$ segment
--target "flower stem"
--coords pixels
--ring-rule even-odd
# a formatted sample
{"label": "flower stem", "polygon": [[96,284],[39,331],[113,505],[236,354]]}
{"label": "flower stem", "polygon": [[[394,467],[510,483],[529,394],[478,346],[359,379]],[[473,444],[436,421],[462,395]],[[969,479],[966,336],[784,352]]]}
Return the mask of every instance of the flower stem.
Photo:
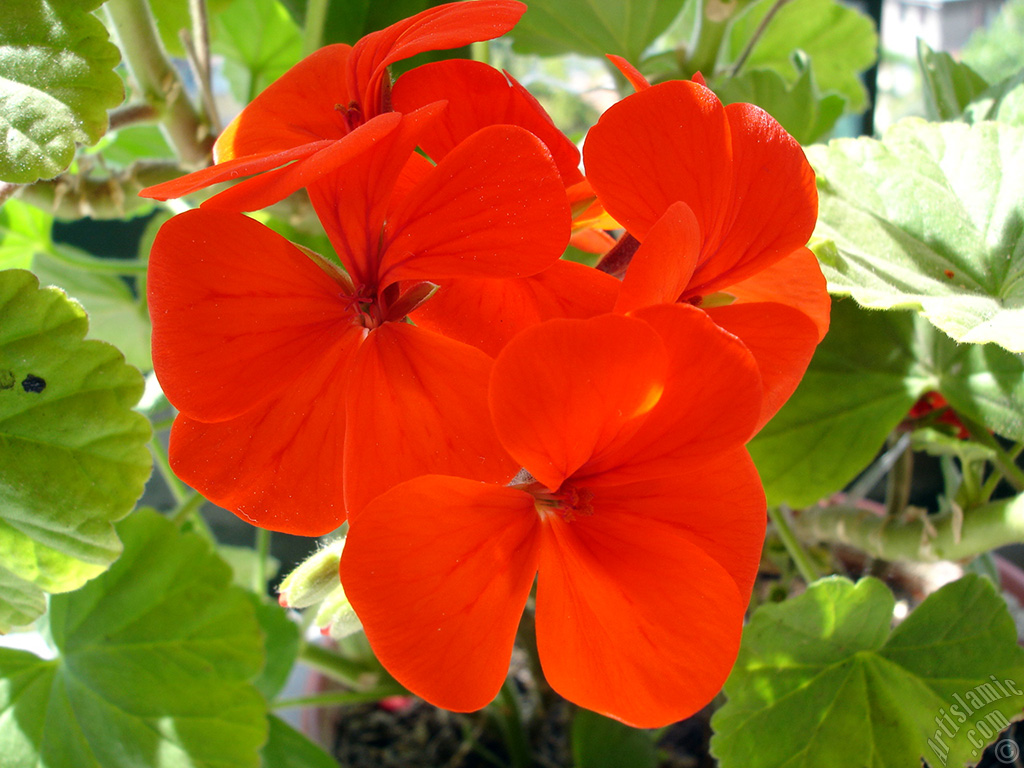
{"label": "flower stem", "polygon": [[513,768],[528,768],[532,765],[529,744],[524,727],[518,700],[511,677],[507,677],[501,688],[497,699],[492,705],[497,713],[499,723],[509,750],[509,754]]}
{"label": "flower stem", "polygon": [[891,434],[890,439],[890,447],[902,445],[902,449],[896,454],[886,485],[886,511],[889,516],[895,516],[901,513],[909,503],[913,470],[913,453],[909,447],[909,438],[907,441],[897,440]]}
{"label": "flower stem", "polygon": [[768,515],[788,552],[806,583],[810,584],[818,579],[819,575],[809,555],[793,531],[787,519],[786,511],[781,507],[769,507]]}
{"label": "flower stem", "polygon": [[793,518],[793,530],[802,540],[853,546],[873,557],[890,561],[932,562],[970,558],[998,547],[1024,541],[1024,494],[963,511],[962,522],[954,512],[946,512],[920,519],[894,520],[864,509],[846,506],[814,507],[802,511]]}
{"label": "flower stem", "polygon": [[271,704],[271,709],[276,710],[299,707],[314,707],[346,705],[373,702],[395,695],[404,695],[408,693],[404,688],[389,685],[362,691],[333,691],[315,695],[278,700]]}
{"label": "flower stem", "polygon": [[989,430],[982,425],[958,413],[957,415],[965,428],[973,439],[992,450],[995,455],[995,464],[1004,477],[1015,489],[1019,493],[1024,491],[1024,471],[1016,465],[1016,457],[1007,452]]}
{"label": "flower stem", "polygon": [[67,245],[62,244],[51,246],[45,251],[46,255],[66,265],[89,272],[124,275],[144,275],[147,270],[147,262],[131,259],[98,258]]}
{"label": "flower stem", "polygon": [[255,594],[265,598],[267,586],[267,565],[270,552],[271,532],[263,528],[256,528],[256,565],[253,571],[253,579],[252,588]]}
{"label": "flower stem", "polygon": [[189,492],[187,487],[174,473],[170,466],[168,455],[161,442],[158,435],[154,434],[149,443],[156,465],[170,492],[178,505],[183,505],[189,499]]}
{"label": "flower stem", "polygon": [[790,0],[777,0],[763,18],[742,52],[735,62],[729,73],[729,77],[736,77],[751,54],[756,45],[767,29],[774,17],[783,6],[787,4]]}
{"label": "flower stem", "polygon": [[155,23],[146,0],[107,0],[104,9],[129,71],[140,91],[143,99],[162,111],[161,127],[178,157],[187,164],[202,165],[207,161],[212,140],[208,126],[204,125],[187,97],[183,83],[169,60],[156,30]]}
{"label": "flower stem", "polygon": [[170,519],[177,527],[181,527],[193,514],[199,510],[201,506],[205,501],[205,497],[197,491],[192,491],[191,495],[173,512]]}
{"label": "flower stem", "polygon": [[305,17],[305,26],[303,40],[303,56],[308,56],[323,45],[323,36],[328,8],[328,0],[308,0]]}
{"label": "flower stem", "polygon": [[376,676],[379,682],[376,687],[381,688],[386,680],[390,686],[391,681],[396,687],[395,694],[408,693],[380,667],[344,657],[336,653],[315,644],[304,642],[299,650],[299,658],[302,662],[344,685],[358,689],[365,686],[367,674]]}

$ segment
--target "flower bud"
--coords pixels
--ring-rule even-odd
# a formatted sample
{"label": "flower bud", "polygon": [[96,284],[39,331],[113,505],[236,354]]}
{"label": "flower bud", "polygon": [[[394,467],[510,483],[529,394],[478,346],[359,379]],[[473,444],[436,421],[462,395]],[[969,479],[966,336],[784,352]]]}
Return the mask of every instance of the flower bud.
{"label": "flower bud", "polygon": [[316,626],[320,628],[323,634],[328,634],[335,640],[339,640],[361,630],[362,626],[347,597],[341,584],[337,584],[335,588],[323,601],[315,619]]}
{"label": "flower bud", "polygon": [[290,573],[282,582],[279,588],[279,601],[282,606],[299,609],[313,605],[322,601],[339,585],[339,564],[345,540],[343,537],[329,543],[323,548],[314,553]]}

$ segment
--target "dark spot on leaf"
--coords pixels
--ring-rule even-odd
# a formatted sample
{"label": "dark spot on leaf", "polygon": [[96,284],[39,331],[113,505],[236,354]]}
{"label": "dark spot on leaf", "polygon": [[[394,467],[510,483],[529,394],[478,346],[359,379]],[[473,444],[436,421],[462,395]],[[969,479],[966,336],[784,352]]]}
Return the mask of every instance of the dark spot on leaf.
{"label": "dark spot on leaf", "polygon": [[12,389],[16,381],[13,371],[9,370],[0,370],[0,390]]}
{"label": "dark spot on leaf", "polygon": [[40,393],[45,389],[46,385],[45,380],[32,374],[28,374],[21,383],[25,392],[36,393]]}
{"label": "dark spot on leaf", "polygon": [[951,280],[955,277],[955,273],[951,270],[946,269],[948,270],[944,270],[944,273],[947,278]]}

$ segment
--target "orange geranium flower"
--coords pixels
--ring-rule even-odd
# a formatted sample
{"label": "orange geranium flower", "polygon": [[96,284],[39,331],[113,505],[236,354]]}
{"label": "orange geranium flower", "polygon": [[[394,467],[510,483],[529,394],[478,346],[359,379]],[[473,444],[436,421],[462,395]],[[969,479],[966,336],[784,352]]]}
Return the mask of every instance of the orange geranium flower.
{"label": "orange geranium flower", "polygon": [[492,359],[475,348],[403,322],[408,312],[431,295],[430,279],[469,275],[517,277],[544,269],[560,256],[568,234],[569,214],[559,176],[546,149],[532,134],[518,127],[496,126],[477,132],[434,166],[406,165],[431,108],[395,117],[393,129],[346,166],[310,189],[311,198],[344,268],[294,245],[243,214],[199,208],[176,217],[162,227],[152,249],[149,283],[155,371],[170,401],[181,411],[171,433],[171,464],[180,477],[210,498],[259,526],[304,535],[328,533],[345,519],[345,507],[356,509],[395,483],[428,472],[450,472],[497,481],[509,479],[516,469],[495,438],[487,417],[486,390]]}
{"label": "orange geranium flower", "polygon": [[583,152],[587,176],[606,210],[629,232],[617,247],[624,250],[635,249],[616,308],[622,312],[675,300],[703,307],[718,324],[741,338],[758,361],[764,382],[762,425],[778,410],[798,384],[817,345],[827,330],[830,303],[824,279],[814,256],[806,247],[817,218],[817,196],[813,173],[799,144],[765,111],[748,103],[723,106],[713,92],[699,82],[671,81],[648,88],[634,70],[632,81],[642,89],[608,109],[588,134]]}
{"label": "orange geranium flower", "polygon": [[396,485],[353,516],[341,564],[341,580],[377,657],[408,689],[442,707],[463,711],[481,708],[495,696],[507,672],[517,626],[536,576],[536,640],[545,676],[556,691],[577,704],[639,727],[660,726],[694,713],[719,691],[737,655],[744,614],[758,565],[765,526],[764,498],[757,474],[743,446],[760,413],[760,378],[748,349],[694,307],[675,304],[640,309],[631,316],[605,315],[585,320],[555,319],[528,329],[512,340],[495,360],[489,391],[490,412],[502,444],[525,471],[507,487],[437,474]]}
{"label": "orange geranium flower", "polygon": [[436,6],[362,38],[355,45],[337,44],[322,48],[299,62],[249,104],[223,132],[214,145],[214,165],[178,179],[141,190],[140,196],[161,199],[176,198],[217,183],[261,173],[210,198],[205,205],[234,210],[256,210],[273,204],[357,156],[391,130],[391,81],[388,68],[395,63],[427,51],[450,49],[501,36],[515,25],[527,7],[516,0],[477,0]]}

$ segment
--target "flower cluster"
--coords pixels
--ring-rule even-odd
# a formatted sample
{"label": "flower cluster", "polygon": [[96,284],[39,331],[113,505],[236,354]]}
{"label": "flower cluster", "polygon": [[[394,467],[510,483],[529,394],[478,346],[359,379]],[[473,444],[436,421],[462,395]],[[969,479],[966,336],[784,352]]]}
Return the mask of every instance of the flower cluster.
{"label": "flower cluster", "polygon": [[[179,409],[169,447],[175,472],[210,499],[264,528],[314,536],[350,523],[340,567],[342,584],[380,661],[410,690],[443,707],[468,711],[488,704],[505,678],[519,621],[535,583],[537,645],[546,678],[561,695],[588,708],[639,726],[659,726],[692,713],[716,694],[734,662],[765,529],[764,495],[744,445],[793,392],[828,324],[829,301],[817,263],[806,247],[818,211],[814,178],[799,146],[766,112],[747,104],[723,105],[701,81],[649,84],[624,61],[616,61],[638,91],[610,108],[590,131],[581,156],[520,83],[482,63],[454,60],[420,66],[391,82],[388,65],[413,55],[497,37],[512,28],[526,7],[514,0],[481,0],[437,6],[350,45],[329,46],[299,63],[246,108],[216,142],[214,166],[143,192],[154,198],[178,197],[226,180],[245,178],[163,225],[153,245],[149,281],[154,366],[168,399]],[[290,242],[243,213],[270,205],[304,188],[335,251],[323,255]],[[560,259],[569,242],[605,256],[597,269]]]}

